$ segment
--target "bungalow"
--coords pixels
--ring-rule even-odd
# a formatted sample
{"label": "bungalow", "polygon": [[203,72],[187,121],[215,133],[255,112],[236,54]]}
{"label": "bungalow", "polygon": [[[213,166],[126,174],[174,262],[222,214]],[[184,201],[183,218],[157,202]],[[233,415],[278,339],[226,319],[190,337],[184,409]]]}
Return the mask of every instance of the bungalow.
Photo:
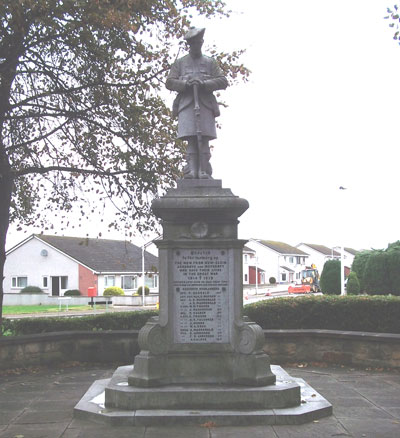
{"label": "bungalow", "polygon": [[310,263],[314,264],[318,271],[321,275],[325,262],[328,260],[340,260],[340,252],[336,251],[337,247],[333,248],[329,248],[323,245],[305,243],[301,243],[295,246],[302,250],[307,252],[310,256]]}
{"label": "bungalow", "polygon": [[[69,289],[79,289],[82,295],[87,295],[89,287],[94,287],[99,295],[103,295],[104,290],[110,286],[119,286],[128,294],[135,293],[142,283],[142,249],[126,241],[59,236],[41,235],[33,234],[6,252],[5,275],[3,284],[5,293],[19,293],[21,289],[29,285],[39,287],[50,296],[61,296]],[[158,293],[158,258],[145,251],[144,260],[145,284],[150,288],[150,292]]]}
{"label": "bungalow", "polygon": [[[244,272],[246,276],[246,267],[248,270],[250,280],[251,268],[260,273],[258,279],[260,284],[267,283],[272,276],[279,283],[299,282],[301,279],[301,271],[305,268],[308,257],[307,253],[286,243],[268,240],[254,239],[250,239],[246,245],[246,249],[254,252],[252,257],[255,263],[246,266],[244,263]],[[255,281],[248,284],[255,284]],[[246,253],[243,252],[245,258]]]}

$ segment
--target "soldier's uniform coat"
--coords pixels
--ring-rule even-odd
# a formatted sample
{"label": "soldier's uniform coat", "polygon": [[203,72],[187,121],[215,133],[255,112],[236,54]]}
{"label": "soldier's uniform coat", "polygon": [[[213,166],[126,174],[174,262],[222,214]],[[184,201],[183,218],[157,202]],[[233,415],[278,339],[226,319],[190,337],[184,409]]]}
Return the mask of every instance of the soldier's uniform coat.
{"label": "soldier's uniform coat", "polygon": [[186,88],[185,83],[190,79],[196,78],[204,81],[204,86],[199,87],[199,99],[200,111],[201,131],[202,137],[209,139],[216,138],[215,118],[220,115],[218,104],[214,95],[213,91],[227,88],[228,82],[216,61],[209,57],[202,55],[198,58],[194,58],[189,54],[177,60],[172,66],[170,73],[165,86],[170,90],[177,91],[178,95],[174,102],[173,109],[174,116],[178,116],[178,138],[186,139],[189,137],[197,135],[196,126],[196,119],[194,111],[194,96],[192,87]]}

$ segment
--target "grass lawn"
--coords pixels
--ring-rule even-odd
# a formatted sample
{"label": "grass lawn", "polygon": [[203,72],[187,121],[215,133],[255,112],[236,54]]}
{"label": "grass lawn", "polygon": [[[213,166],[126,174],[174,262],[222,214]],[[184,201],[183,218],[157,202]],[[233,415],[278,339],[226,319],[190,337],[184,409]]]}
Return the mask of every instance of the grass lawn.
{"label": "grass lawn", "polygon": [[[28,305],[24,306],[3,306],[3,315],[18,314],[42,313],[59,312],[59,306],[53,305]],[[85,305],[69,305],[68,307],[69,311],[85,311],[92,310],[91,306]],[[67,312],[66,307],[64,303],[61,309],[61,312]],[[95,309],[99,309],[106,306],[97,305]]]}

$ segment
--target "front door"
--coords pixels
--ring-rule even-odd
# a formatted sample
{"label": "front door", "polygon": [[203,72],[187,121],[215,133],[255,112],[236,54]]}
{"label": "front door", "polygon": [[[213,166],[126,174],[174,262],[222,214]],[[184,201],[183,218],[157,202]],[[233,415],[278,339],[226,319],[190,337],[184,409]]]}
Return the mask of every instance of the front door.
{"label": "front door", "polygon": [[52,289],[52,295],[55,296],[59,296],[60,294],[60,277],[51,277]]}

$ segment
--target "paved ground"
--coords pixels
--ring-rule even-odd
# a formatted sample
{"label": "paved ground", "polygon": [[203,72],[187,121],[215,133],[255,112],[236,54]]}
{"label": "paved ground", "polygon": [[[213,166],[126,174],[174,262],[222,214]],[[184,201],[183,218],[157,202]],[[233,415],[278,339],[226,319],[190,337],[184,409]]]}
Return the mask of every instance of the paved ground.
{"label": "paved ground", "polygon": [[107,426],[74,419],[72,409],[94,380],[110,377],[115,368],[91,365],[68,364],[68,366],[50,369],[31,369],[20,374],[0,372],[0,438],[160,438],[289,438],[293,437],[310,438],[341,437],[400,438],[400,372],[376,370],[372,371],[346,368],[298,367],[284,367],[290,374],[304,379],[333,404],[334,415],[309,424],[298,426],[216,427],[154,427],[140,428]]}

